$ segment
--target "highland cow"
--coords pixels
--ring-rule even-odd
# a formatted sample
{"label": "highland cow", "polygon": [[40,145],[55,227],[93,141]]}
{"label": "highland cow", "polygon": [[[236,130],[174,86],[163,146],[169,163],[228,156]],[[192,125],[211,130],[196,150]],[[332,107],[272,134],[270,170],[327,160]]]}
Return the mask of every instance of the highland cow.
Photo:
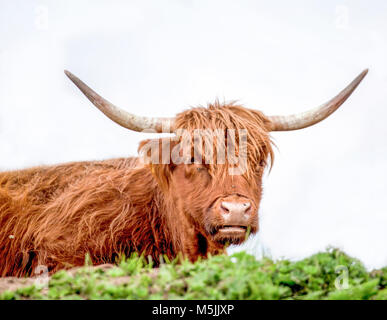
{"label": "highland cow", "polygon": [[[172,136],[147,140],[141,143],[139,149],[140,157],[124,158],[101,161],[78,162],[0,173],[0,276],[23,276],[33,274],[36,266],[45,265],[51,273],[60,269],[83,265],[87,253],[93,264],[113,263],[122,255],[128,256],[134,252],[150,257],[157,265],[163,255],[171,259],[179,255],[192,261],[225,252],[226,244],[240,244],[246,239],[247,235],[258,231],[258,213],[262,190],[261,182],[265,167],[270,166],[273,160],[273,153],[270,132],[302,129],[322,121],[338,108],[351,94],[366,75],[366,69],[339,94],[324,105],[301,114],[286,116],[265,116],[262,112],[246,108],[235,103],[216,103],[184,111],[173,118],[149,118],[136,116],[116,107],[96,93],[70,72],[64,72],[97,108],[116,123],[130,130],[159,133],[171,130]],[[199,132],[216,132],[216,138],[209,141],[203,138],[198,144],[199,148],[194,148],[194,133]],[[237,167],[242,157],[242,131],[245,139],[245,165],[236,173],[229,170]],[[182,131],[189,135],[188,143],[182,144]],[[232,162],[228,155],[233,149],[235,158]],[[211,153],[204,152],[209,145]]]}

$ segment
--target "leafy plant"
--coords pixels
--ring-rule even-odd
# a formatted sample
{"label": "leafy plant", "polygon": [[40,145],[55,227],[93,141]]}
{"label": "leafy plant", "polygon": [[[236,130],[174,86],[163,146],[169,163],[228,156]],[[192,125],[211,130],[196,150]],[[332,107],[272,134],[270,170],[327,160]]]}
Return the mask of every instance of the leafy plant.
{"label": "leafy plant", "polygon": [[168,261],[153,269],[153,264],[142,256],[134,255],[128,258],[122,258],[117,265],[106,268],[86,266],[75,270],[59,271],[51,277],[47,287],[43,288],[32,285],[11,291],[6,291],[0,294],[0,299],[254,299],[270,299],[387,299],[387,268],[368,272],[359,260],[350,257],[338,249],[330,248],[324,252],[318,253],[300,261],[293,262],[286,260],[273,261],[268,258],[257,260],[249,254],[241,252],[229,256],[221,255],[191,263],[187,261]]}

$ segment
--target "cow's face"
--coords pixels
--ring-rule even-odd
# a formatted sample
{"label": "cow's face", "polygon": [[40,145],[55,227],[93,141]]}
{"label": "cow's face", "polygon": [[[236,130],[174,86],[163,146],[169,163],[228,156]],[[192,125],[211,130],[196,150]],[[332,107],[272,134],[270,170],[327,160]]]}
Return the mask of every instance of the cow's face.
{"label": "cow's face", "polygon": [[[258,212],[262,188],[262,176],[268,159],[272,154],[270,139],[265,124],[265,120],[262,114],[239,107],[225,107],[210,109],[194,109],[186,112],[181,115],[183,122],[181,128],[187,132],[190,139],[186,140],[183,132],[178,138],[167,138],[144,141],[140,147],[142,154],[146,153],[153,173],[161,188],[166,194],[166,198],[171,200],[173,205],[180,213],[184,214],[197,231],[214,241],[221,244],[238,244],[244,241],[248,234],[258,232]],[[203,127],[207,129],[198,144],[197,138]],[[216,124],[211,123],[212,119],[219,120],[223,117],[229,120],[220,121]],[[186,117],[194,119],[193,123],[186,121]],[[213,140],[205,140],[212,134]],[[212,151],[208,153],[209,148],[205,148],[212,145]],[[149,158],[151,150],[155,154]],[[257,125],[257,120],[262,126]],[[222,144],[224,149],[220,148]]]}
{"label": "cow's face", "polygon": [[175,204],[188,218],[196,227],[198,231],[215,241],[224,244],[229,243],[238,244],[244,241],[249,233],[255,233],[258,229],[258,209],[261,198],[261,182],[263,169],[259,168],[255,174],[249,178],[243,175],[237,176],[228,175],[222,176],[221,172],[215,172],[211,166],[192,163],[194,164],[182,164],[174,167],[169,180],[169,190]]}

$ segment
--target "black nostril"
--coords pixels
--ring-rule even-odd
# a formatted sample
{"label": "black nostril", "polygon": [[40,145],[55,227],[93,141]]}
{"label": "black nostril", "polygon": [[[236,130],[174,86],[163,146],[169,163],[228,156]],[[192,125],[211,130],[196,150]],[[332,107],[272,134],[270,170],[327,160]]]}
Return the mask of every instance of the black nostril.
{"label": "black nostril", "polygon": [[230,211],[227,207],[222,204],[221,203],[221,208],[224,212],[229,213]]}
{"label": "black nostril", "polygon": [[246,213],[250,212],[251,210],[251,205],[248,201],[247,203],[243,203],[244,211]]}

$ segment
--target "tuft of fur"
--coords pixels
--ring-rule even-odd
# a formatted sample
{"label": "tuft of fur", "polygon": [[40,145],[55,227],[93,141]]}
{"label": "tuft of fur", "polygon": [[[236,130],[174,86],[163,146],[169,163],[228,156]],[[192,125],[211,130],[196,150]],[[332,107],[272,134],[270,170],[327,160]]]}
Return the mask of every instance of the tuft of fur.
{"label": "tuft of fur", "polygon": [[[274,153],[272,147],[272,142],[269,135],[270,121],[262,112],[246,108],[233,102],[221,104],[217,99],[214,103],[210,104],[206,107],[197,107],[181,113],[176,116],[175,125],[177,129],[182,129],[186,130],[192,134],[197,129],[212,129],[210,130],[220,129],[224,130],[229,129],[234,129],[236,133],[236,142],[239,138],[238,129],[246,129],[247,135],[247,156],[248,165],[246,175],[251,178],[256,168],[268,165],[272,166],[274,159]],[[216,170],[218,166],[215,163],[212,169]],[[214,154],[216,154],[216,145],[214,145]]]}

